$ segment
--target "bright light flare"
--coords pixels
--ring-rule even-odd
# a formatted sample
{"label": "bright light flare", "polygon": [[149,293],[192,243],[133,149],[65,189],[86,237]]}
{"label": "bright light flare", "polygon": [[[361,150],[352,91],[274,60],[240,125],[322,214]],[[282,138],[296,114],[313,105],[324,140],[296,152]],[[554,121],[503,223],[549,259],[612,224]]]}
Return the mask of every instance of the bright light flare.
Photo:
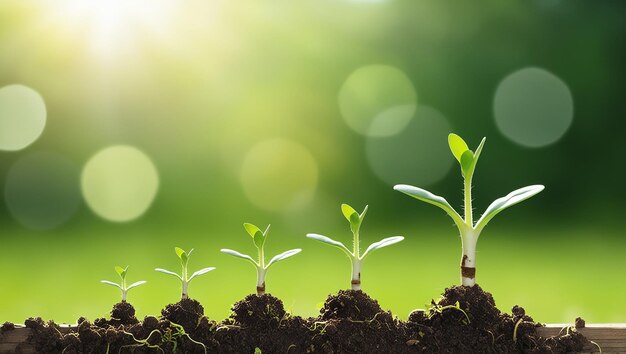
{"label": "bright light flare", "polygon": [[47,12],[58,25],[67,27],[70,31],[80,31],[87,41],[90,48],[99,56],[119,54],[120,51],[126,52],[132,50],[138,45],[138,36],[142,34],[163,35],[163,29],[171,20],[176,8],[176,2],[171,0],[67,0],[43,3],[49,8]]}

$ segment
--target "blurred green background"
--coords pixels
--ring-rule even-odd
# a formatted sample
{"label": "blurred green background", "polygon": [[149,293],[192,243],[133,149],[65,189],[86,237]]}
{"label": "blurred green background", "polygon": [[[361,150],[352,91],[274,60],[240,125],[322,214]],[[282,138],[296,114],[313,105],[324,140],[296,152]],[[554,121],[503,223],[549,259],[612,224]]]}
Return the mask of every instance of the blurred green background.
{"label": "blurred green background", "polygon": [[191,268],[214,266],[218,269],[193,281],[189,294],[203,303],[207,315],[217,320],[228,316],[231,304],[254,291],[255,273],[248,263],[219,253],[221,247],[252,254],[255,250],[241,223],[273,224],[266,248],[271,255],[296,246],[305,250],[299,255],[272,268],[267,279],[267,290],[283,300],[286,308],[299,315],[314,315],[327,295],[349,286],[349,261],[338,251],[304,238],[305,233],[317,231],[350,244],[349,229],[338,208],[343,201],[359,209],[371,206],[361,234],[365,245],[391,235],[405,235],[404,243],[379,251],[364,263],[362,288],[402,319],[411,309],[424,307],[446,287],[459,282],[460,240],[451,220],[441,211],[391,190],[395,183],[415,184],[443,196],[460,209],[462,180],[445,143],[448,131],[459,133],[473,149],[484,135],[488,138],[474,180],[474,200],[478,216],[495,199],[521,186],[539,183],[547,186],[542,194],[499,215],[488,225],[478,244],[477,282],[493,294],[499,307],[506,311],[520,303],[537,321],[557,323],[570,322],[578,315],[590,322],[626,322],[623,300],[626,289],[626,240],[622,226],[625,213],[623,94],[625,90],[624,2],[572,0],[484,1],[479,4],[450,1],[370,0],[268,1],[24,0],[0,2],[0,167],[0,321],[21,322],[30,315],[72,324],[80,316],[93,318],[107,315],[119,292],[98,282],[102,279],[117,280],[113,265],[130,265],[129,281],[145,280],[149,283],[128,293],[140,316],[155,314],[181,295],[177,280],[152,271],[156,266],[179,271],[172,247],[195,248]]}

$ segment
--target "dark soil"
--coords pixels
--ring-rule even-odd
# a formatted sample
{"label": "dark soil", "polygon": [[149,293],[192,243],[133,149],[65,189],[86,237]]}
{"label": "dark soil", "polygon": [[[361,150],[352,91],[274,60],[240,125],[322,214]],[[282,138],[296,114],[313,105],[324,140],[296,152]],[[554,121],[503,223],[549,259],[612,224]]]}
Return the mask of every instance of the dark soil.
{"label": "dark soil", "polygon": [[559,353],[580,351],[587,341],[580,333],[573,331],[566,335],[546,339],[538,336],[536,328],[542,326],[527,315],[522,307],[515,305],[510,315],[499,311],[491,294],[482,290],[478,284],[472,287],[458,286],[447,288],[440,299],[432,302],[429,311],[412,311],[407,323],[410,344],[425,352],[451,353]]}
{"label": "dark soil", "polygon": [[13,330],[15,329],[15,325],[13,323],[9,322],[4,322],[0,327],[0,333],[3,333],[8,331]]}
{"label": "dark soil", "polygon": [[[98,319],[92,324],[84,318],[79,319],[77,328],[70,332],[51,322],[45,323],[39,318],[26,320],[26,326],[33,329],[29,342],[34,345],[38,353],[122,353],[254,353],[257,348],[263,353],[502,353],[563,353],[580,351],[587,340],[574,328],[557,337],[542,338],[537,335],[538,324],[519,306],[513,307],[511,314],[502,313],[496,308],[494,298],[477,285],[473,287],[454,286],[447,289],[439,300],[432,301],[430,309],[413,311],[406,322],[397,319],[362,291],[343,290],[327,298],[318,317],[306,319],[286,313],[281,300],[269,294],[259,296],[251,295],[233,305],[231,317],[218,323],[205,317],[202,305],[195,300],[187,299],[166,306],[159,317],[146,316],[140,323],[134,316],[134,309],[129,303],[119,303],[114,306],[110,319]],[[576,325],[584,325],[584,321],[577,319]]]}
{"label": "dark soil", "polygon": [[183,299],[177,303],[167,305],[161,312],[163,318],[180,325],[184,328],[186,332],[193,332],[199,324],[200,318],[204,316],[204,307],[196,300],[188,298],[189,299]]}

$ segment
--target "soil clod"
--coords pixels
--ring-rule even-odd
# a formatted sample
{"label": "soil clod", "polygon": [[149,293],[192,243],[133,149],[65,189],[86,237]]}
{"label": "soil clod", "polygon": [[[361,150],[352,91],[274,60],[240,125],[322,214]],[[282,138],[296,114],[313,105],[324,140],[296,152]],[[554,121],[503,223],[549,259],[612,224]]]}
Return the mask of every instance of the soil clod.
{"label": "soil clod", "polygon": [[187,299],[183,299],[176,303],[167,305],[161,312],[162,316],[166,319],[174,323],[182,326],[186,332],[193,332],[196,328],[200,319],[204,314],[204,307],[196,300],[188,298]]}

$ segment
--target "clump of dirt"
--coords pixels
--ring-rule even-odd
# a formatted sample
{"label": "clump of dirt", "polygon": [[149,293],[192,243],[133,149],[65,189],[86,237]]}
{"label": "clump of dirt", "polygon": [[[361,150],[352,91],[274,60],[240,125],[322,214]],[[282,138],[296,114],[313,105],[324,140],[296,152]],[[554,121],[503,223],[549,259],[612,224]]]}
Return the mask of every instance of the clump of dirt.
{"label": "clump of dirt", "polygon": [[284,309],[283,302],[279,299],[269,294],[260,295],[252,294],[233,305],[231,318],[244,327],[268,327],[275,328],[279,326],[286,313]]}
{"label": "clump of dirt", "polygon": [[404,328],[400,321],[394,318],[391,313],[382,309],[378,303],[361,290],[341,290],[335,295],[330,295],[326,300],[317,321],[313,322],[309,350],[314,352],[339,353],[388,352],[400,353],[407,351]]}
{"label": "clump of dirt", "polygon": [[0,333],[1,333],[13,330],[15,329],[15,325],[13,323],[9,322],[4,322],[0,327]]}
{"label": "clump of dirt", "polygon": [[52,321],[45,323],[42,318],[37,317],[35,318],[30,318],[25,321],[26,328],[30,328],[32,330],[27,340],[29,343],[33,344],[37,353],[58,353],[62,351],[64,347],[62,345],[61,340],[63,336],[58,325],[57,325]]}
{"label": "clump of dirt", "polygon": [[120,302],[114,305],[111,313],[111,317],[110,324],[120,324],[124,325],[135,324],[139,322],[135,316],[135,309],[130,303],[123,301],[125,302]]}
{"label": "clump of dirt", "polygon": [[491,294],[482,290],[478,284],[472,287],[454,286],[446,289],[439,301],[432,301],[431,308],[425,311],[414,311],[409,317],[407,324],[409,340],[406,342],[418,350],[426,352],[455,353],[461,352],[466,353],[551,353],[574,352],[582,350],[586,340],[580,333],[575,332],[562,336],[546,339],[539,337],[536,328],[542,326],[527,315],[522,307],[515,305],[512,310],[512,315],[501,313],[495,306],[495,302]]}
{"label": "clump of dirt", "polygon": [[355,321],[367,321],[372,319],[379,314],[384,312],[376,300],[374,300],[361,290],[341,290],[335,295],[330,295],[324,303],[323,307],[320,311],[321,315],[321,320],[339,319],[343,319]]}
{"label": "clump of dirt", "polygon": [[291,352],[295,353],[306,352],[304,345],[310,337],[307,321],[298,316],[292,316],[284,310],[283,302],[270,294],[257,295],[252,294],[233,305],[231,317],[218,325],[213,338],[218,352],[254,352],[255,348],[259,348],[264,353]]}
{"label": "clump of dirt", "polygon": [[196,300],[188,298],[186,299],[182,299],[176,303],[167,305],[161,312],[162,317],[174,323],[182,326],[186,332],[194,332],[204,314],[204,307]]}

